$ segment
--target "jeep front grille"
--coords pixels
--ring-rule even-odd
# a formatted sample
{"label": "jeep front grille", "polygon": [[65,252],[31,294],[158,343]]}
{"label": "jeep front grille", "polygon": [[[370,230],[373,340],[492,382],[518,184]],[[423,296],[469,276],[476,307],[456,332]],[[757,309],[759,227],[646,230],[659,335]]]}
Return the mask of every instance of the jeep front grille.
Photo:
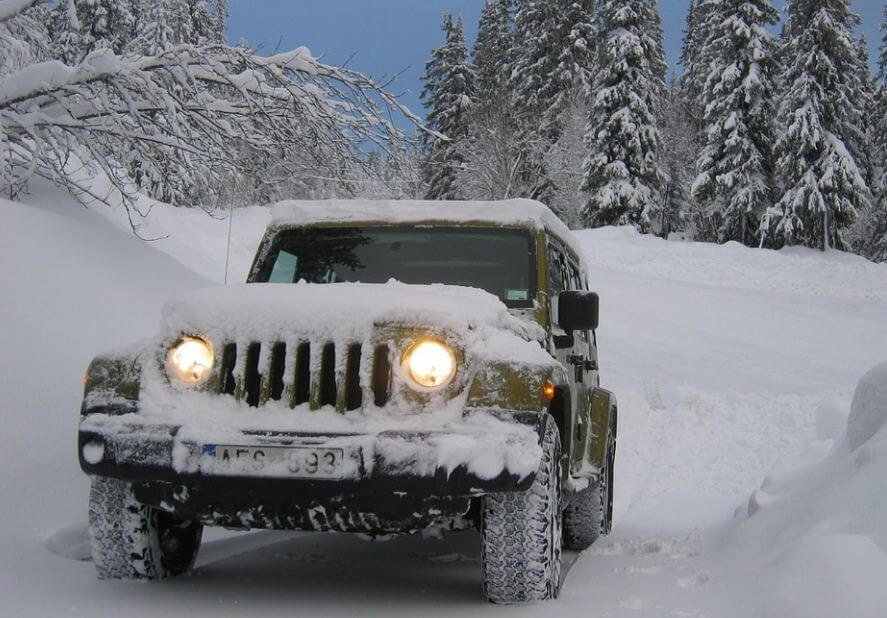
{"label": "jeep front grille", "polygon": [[332,342],[297,341],[293,342],[272,342],[253,342],[246,344],[228,343],[223,346],[219,371],[218,392],[235,397],[253,407],[258,407],[270,401],[281,401],[293,408],[307,403],[312,410],[331,405],[340,411],[359,410],[366,400],[379,407],[386,405],[390,395],[392,369],[389,346],[377,345],[366,355],[361,343],[336,344]]}

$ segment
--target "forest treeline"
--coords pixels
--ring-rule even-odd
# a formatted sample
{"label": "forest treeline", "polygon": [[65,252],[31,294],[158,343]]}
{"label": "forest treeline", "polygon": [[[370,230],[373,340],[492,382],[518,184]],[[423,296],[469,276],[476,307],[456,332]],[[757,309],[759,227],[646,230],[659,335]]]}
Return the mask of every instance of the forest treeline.
{"label": "forest treeline", "polygon": [[527,196],[547,202],[570,226],[634,225],[639,231],[667,237],[675,232],[698,240],[772,247],[792,245],[853,250],[877,261],[887,260],[887,89],[887,7],[885,11],[878,76],[872,76],[858,18],[851,10],[849,0],[787,0],[784,21],[769,0],[694,0],[690,5],[683,42],[680,77],[668,79],[660,11],[656,0],[487,0],[474,46],[467,48],[461,21],[447,14],[442,21],[445,43],[433,51],[423,76],[429,125],[449,139],[425,136],[421,174],[428,199],[496,199]]}
{"label": "forest treeline", "polygon": [[852,250],[878,261],[887,260],[887,29],[881,42],[877,76],[873,75],[849,0],[787,0],[783,21],[769,0],[693,0],[687,18],[679,78],[668,78],[659,5],[655,0],[486,0],[474,44],[468,48],[460,19],[443,16],[444,44],[433,50],[423,75],[424,122],[379,84],[357,71],[323,63],[304,48],[280,52],[226,42],[227,0],[63,0],[0,0],[0,193],[14,199],[35,178],[48,178],[88,202],[122,203],[137,216],[141,195],[182,206],[266,203],[279,199],[337,197],[461,199],[536,198],[548,204],[573,228],[631,224],[644,233],[777,248],[789,244]]}

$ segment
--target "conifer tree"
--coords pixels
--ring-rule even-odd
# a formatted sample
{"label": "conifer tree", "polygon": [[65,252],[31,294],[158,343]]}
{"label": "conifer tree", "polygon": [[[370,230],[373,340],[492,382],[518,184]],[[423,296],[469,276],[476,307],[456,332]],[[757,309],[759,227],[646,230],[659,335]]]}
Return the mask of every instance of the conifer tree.
{"label": "conifer tree", "polygon": [[545,101],[551,121],[560,125],[574,98],[587,99],[590,95],[596,42],[595,11],[593,0],[560,0],[554,4],[560,4],[554,37],[556,48],[556,65],[550,80],[550,100]]}
{"label": "conifer tree", "polygon": [[545,0],[518,0],[515,21],[515,44],[519,50],[514,62],[510,83],[510,87],[514,97],[522,109],[541,118],[552,96],[551,78],[557,68],[557,47],[555,39],[557,20],[556,2]]}
{"label": "conifer tree", "polygon": [[565,116],[573,111],[575,99],[588,96],[595,37],[594,0],[518,0],[515,21],[515,46],[518,51],[513,63],[510,82],[510,89],[515,102],[515,111],[521,123],[521,141],[531,148],[524,154],[523,174],[526,185],[535,187],[529,197],[540,199],[557,209],[554,201],[561,192],[552,178],[558,171],[548,169],[551,151],[562,135],[565,124],[572,124],[572,119]]}
{"label": "conifer tree", "polygon": [[859,98],[857,103],[861,112],[859,125],[850,137],[848,146],[859,166],[869,188],[874,189],[876,172],[874,168],[876,155],[872,142],[876,139],[875,133],[877,84],[870,68],[868,53],[868,46],[865,36],[861,34],[856,41],[856,65],[857,73],[855,83]]}
{"label": "conifer tree", "polygon": [[476,73],[476,81],[475,85],[476,99],[479,104],[501,105],[508,90],[508,80],[512,69],[515,53],[513,27],[513,0],[487,0],[482,11],[472,55],[472,59]]}
{"label": "conifer tree", "polygon": [[661,18],[654,0],[606,0],[601,6],[599,15],[601,30],[593,98],[591,102],[586,140],[589,154],[584,163],[581,190],[588,195],[582,213],[584,222],[590,227],[619,224],[631,224],[644,233],[651,231],[661,200],[660,189],[663,176],[659,161],[661,141],[657,120],[663,108],[666,68],[662,41]]}
{"label": "conifer tree", "polygon": [[885,5],[881,27],[882,35],[879,57],[879,75],[880,85],[873,106],[872,146],[875,174],[872,184],[874,199],[866,235],[866,255],[877,262],[887,261],[887,5]]}
{"label": "conifer tree", "polygon": [[545,164],[545,153],[558,136],[559,130],[553,121],[550,105],[554,92],[552,77],[556,72],[558,46],[555,39],[557,23],[557,2],[550,0],[517,0],[516,5],[514,43],[516,51],[508,84],[513,99],[515,116],[519,124],[519,141],[524,149],[521,154],[520,184],[530,189],[530,193],[524,196],[550,203],[555,189]]}
{"label": "conifer tree", "polygon": [[191,9],[190,0],[155,0],[142,6],[138,15],[137,26],[138,34],[130,47],[131,51],[148,55],[155,55],[170,47],[184,43],[197,43],[198,38],[195,32]]}
{"label": "conifer tree", "polygon": [[466,163],[457,172],[458,182],[467,197],[496,200],[532,194],[532,189],[524,185],[523,162],[527,151],[523,140],[524,132],[509,85],[509,80],[518,50],[514,43],[514,0],[487,0],[482,11],[472,56],[475,73],[474,95],[468,119],[467,133],[460,145]]}
{"label": "conifer tree", "polygon": [[680,59],[684,69],[681,79],[681,85],[688,112],[695,130],[702,133],[704,105],[702,97],[713,61],[713,51],[710,42],[714,35],[713,23],[717,18],[718,0],[691,0],[688,12]]}
{"label": "conifer tree", "polygon": [[102,48],[111,50],[114,54],[121,54],[136,34],[135,9],[132,0],[66,0],[58,3],[52,11],[49,22],[50,34],[54,44],[53,55],[67,64],[72,65],[80,62],[92,51]]}
{"label": "conifer tree", "polygon": [[767,28],[778,20],[778,14],[768,0],[723,0],[711,13],[709,22],[712,29],[709,39],[712,63],[700,100],[704,115],[703,147],[696,162],[698,174],[693,185],[693,197],[710,218],[719,242],[738,241],[750,246],[759,245],[761,218],[771,205],[772,143],[773,138],[774,56],[775,44]]}
{"label": "conifer tree", "polygon": [[673,75],[669,85],[665,109],[660,122],[662,137],[662,145],[661,156],[664,175],[661,192],[662,200],[660,216],[656,226],[658,234],[667,239],[671,233],[686,229],[692,217],[690,195],[691,171],[694,165],[693,135],[691,118],[686,114],[687,103],[678,79]]}
{"label": "conifer tree", "polygon": [[192,24],[192,40],[195,44],[218,43],[224,42],[224,31],[226,24],[229,10],[228,5],[228,0],[188,0]]}
{"label": "conifer tree", "polygon": [[444,137],[424,136],[426,154],[421,167],[422,178],[425,183],[427,199],[457,199],[463,196],[457,182],[457,173],[465,161],[460,148],[460,141],[466,136],[474,76],[474,70],[468,59],[461,19],[454,20],[450,14],[446,13],[441,27],[445,35],[445,41],[442,46],[434,50],[422,76],[424,83],[422,98],[429,111],[427,117],[427,126]]}
{"label": "conifer tree", "polygon": [[787,5],[788,21],[784,30],[786,37],[784,59],[786,64],[782,81],[783,93],[778,115],[782,131],[776,142],[777,174],[783,184],[782,196],[774,207],[768,211],[763,224],[774,244],[802,244],[823,249],[848,247],[843,234],[857,217],[858,211],[868,207],[869,191],[862,173],[852,151],[861,123],[858,57],[852,30],[858,18],[850,11],[849,0],[789,0]]}

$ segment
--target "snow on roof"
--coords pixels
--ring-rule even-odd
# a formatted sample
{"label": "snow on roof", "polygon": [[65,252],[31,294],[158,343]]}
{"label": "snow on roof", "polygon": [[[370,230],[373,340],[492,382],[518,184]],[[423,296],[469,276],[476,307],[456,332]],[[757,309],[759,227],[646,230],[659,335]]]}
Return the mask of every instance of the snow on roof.
{"label": "snow on roof", "polygon": [[476,223],[485,222],[495,225],[531,227],[535,229],[549,229],[575,249],[576,243],[569,229],[548,207],[537,201],[525,199],[514,199],[499,201],[427,201],[409,200],[387,201],[359,200],[319,200],[315,201],[291,200],[277,203],[272,209],[271,226],[308,225],[320,223],[351,222],[357,223],[380,222],[396,224],[434,222]]}

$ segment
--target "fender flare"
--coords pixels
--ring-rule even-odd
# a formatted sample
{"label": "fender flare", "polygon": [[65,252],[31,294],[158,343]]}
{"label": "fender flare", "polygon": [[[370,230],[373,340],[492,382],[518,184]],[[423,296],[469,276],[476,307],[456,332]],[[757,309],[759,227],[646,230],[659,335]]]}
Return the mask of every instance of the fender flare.
{"label": "fender flare", "polygon": [[590,454],[590,463],[599,468],[603,467],[606,448],[606,438],[609,432],[616,436],[618,421],[618,404],[614,393],[599,387],[593,387],[591,394],[591,412],[592,432]]}

